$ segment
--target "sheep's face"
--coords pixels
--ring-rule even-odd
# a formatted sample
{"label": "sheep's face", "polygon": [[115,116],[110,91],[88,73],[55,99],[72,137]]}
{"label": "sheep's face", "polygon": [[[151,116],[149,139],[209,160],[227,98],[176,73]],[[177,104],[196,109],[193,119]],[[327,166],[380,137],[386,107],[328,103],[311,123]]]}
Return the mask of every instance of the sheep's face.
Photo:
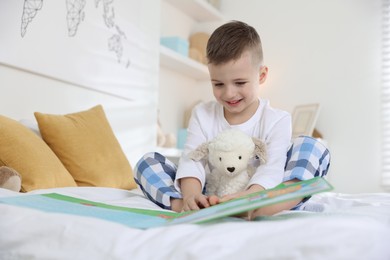
{"label": "sheep's face", "polygon": [[261,163],[266,163],[266,148],[264,143],[260,139],[252,138],[239,130],[233,129],[227,130],[220,133],[211,141],[203,143],[195,150],[189,153],[188,157],[196,161],[198,161],[207,158],[210,164],[221,173],[230,176],[234,176],[248,169],[249,160],[255,155],[260,159]]}
{"label": "sheep's face", "polygon": [[210,151],[209,156],[209,161],[213,167],[215,167],[219,172],[224,173],[229,176],[234,176],[246,170],[247,168],[249,159],[253,156],[253,149],[249,149],[246,147],[242,147],[234,151],[222,151],[216,150]]}

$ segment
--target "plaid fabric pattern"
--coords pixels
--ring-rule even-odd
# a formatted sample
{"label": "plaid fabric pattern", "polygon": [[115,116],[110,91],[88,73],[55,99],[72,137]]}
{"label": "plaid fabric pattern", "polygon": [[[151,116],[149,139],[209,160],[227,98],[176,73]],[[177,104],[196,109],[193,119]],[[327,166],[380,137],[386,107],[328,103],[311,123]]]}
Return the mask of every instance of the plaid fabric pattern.
{"label": "plaid fabric pattern", "polygon": [[291,180],[295,178],[301,180],[305,180],[310,179],[317,176],[324,177],[327,173],[329,168],[330,162],[330,155],[329,151],[322,143],[315,139],[311,137],[305,136],[301,136],[294,139],[293,143],[289,150],[287,154],[287,158],[285,168],[285,173],[283,181]]}
{"label": "plaid fabric pattern", "polygon": [[[322,143],[315,139],[311,137],[307,136],[301,136],[294,139],[292,144],[287,154],[287,158],[285,168],[285,172],[283,181],[286,181],[294,179],[305,180],[313,178],[318,176],[325,177],[328,171],[330,164],[330,155],[329,151]],[[303,198],[301,202],[290,210],[302,210],[306,207],[306,202],[312,197],[310,196]]]}
{"label": "plaid fabric pattern", "polygon": [[[176,165],[159,153],[152,152],[146,154],[140,159],[135,168],[135,180],[145,195],[153,202],[162,208],[167,209],[171,209],[170,198],[182,198],[181,194],[174,188],[174,181],[177,169]],[[304,180],[319,176],[324,177],[327,173],[330,163],[330,154],[327,148],[317,140],[311,137],[305,136],[300,136],[294,140],[287,154],[287,158],[285,168],[285,173],[283,181],[295,179]],[[305,202],[311,198],[306,196],[293,210],[303,209]]]}
{"label": "plaid fabric pattern", "polygon": [[135,168],[135,180],[145,195],[153,202],[162,208],[167,209],[171,209],[170,198],[182,198],[181,194],[175,189],[174,185],[174,181],[177,169],[176,165],[167,159],[162,155],[158,153],[152,152],[146,154],[140,159]]}

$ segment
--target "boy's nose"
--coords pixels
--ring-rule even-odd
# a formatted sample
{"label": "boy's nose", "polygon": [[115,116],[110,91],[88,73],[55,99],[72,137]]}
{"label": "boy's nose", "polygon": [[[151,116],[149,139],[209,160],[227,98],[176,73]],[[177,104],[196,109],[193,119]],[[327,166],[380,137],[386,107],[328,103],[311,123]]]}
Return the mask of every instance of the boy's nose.
{"label": "boy's nose", "polygon": [[225,93],[224,93],[226,98],[230,98],[235,97],[236,93],[235,88],[233,86],[229,85],[227,85],[225,89]]}

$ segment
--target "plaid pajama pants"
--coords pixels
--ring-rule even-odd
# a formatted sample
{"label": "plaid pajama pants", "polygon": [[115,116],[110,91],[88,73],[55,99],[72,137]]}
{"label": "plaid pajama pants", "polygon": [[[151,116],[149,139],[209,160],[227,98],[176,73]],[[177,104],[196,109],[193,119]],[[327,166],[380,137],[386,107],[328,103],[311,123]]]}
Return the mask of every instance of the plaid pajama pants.
{"label": "plaid pajama pants", "polygon": [[[171,209],[170,202],[170,198],[182,198],[181,193],[176,190],[174,186],[174,181],[177,169],[177,166],[162,155],[156,152],[152,152],[144,155],[136,165],[135,170],[136,175],[135,180],[145,195],[153,202],[162,208],[167,209]],[[305,180],[318,176],[323,177],[327,174],[330,163],[330,155],[329,151],[324,145],[314,138],[306,136],[300,136],[294,140],[287,153],[284,178],[283,181],[286,181],[294,179]],[[292,209],[298,209],[311,197],[308,197]]]}

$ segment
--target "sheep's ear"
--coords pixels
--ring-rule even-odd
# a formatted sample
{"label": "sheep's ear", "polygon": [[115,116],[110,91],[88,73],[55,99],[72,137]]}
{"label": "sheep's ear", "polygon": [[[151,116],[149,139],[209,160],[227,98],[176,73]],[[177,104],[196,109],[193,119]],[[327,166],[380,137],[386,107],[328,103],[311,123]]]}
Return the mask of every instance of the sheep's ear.
{"label": "sheep's ear", "polygon": [[208,156],[208,148],[209,142],[206,142],[197,147],[196,150],[192,151],[188,154],[188,157],[193,160],[198,161]]}
{"label": "sheep's ear", "polygon": [[255,155],[259,157],[260,161],[261,164],[265,164],[267,161],[267,157],[266,146],[264,142],[259,139],[255,138],[252,138],[253,141],[255,145],[255,152],[254,150]]}

